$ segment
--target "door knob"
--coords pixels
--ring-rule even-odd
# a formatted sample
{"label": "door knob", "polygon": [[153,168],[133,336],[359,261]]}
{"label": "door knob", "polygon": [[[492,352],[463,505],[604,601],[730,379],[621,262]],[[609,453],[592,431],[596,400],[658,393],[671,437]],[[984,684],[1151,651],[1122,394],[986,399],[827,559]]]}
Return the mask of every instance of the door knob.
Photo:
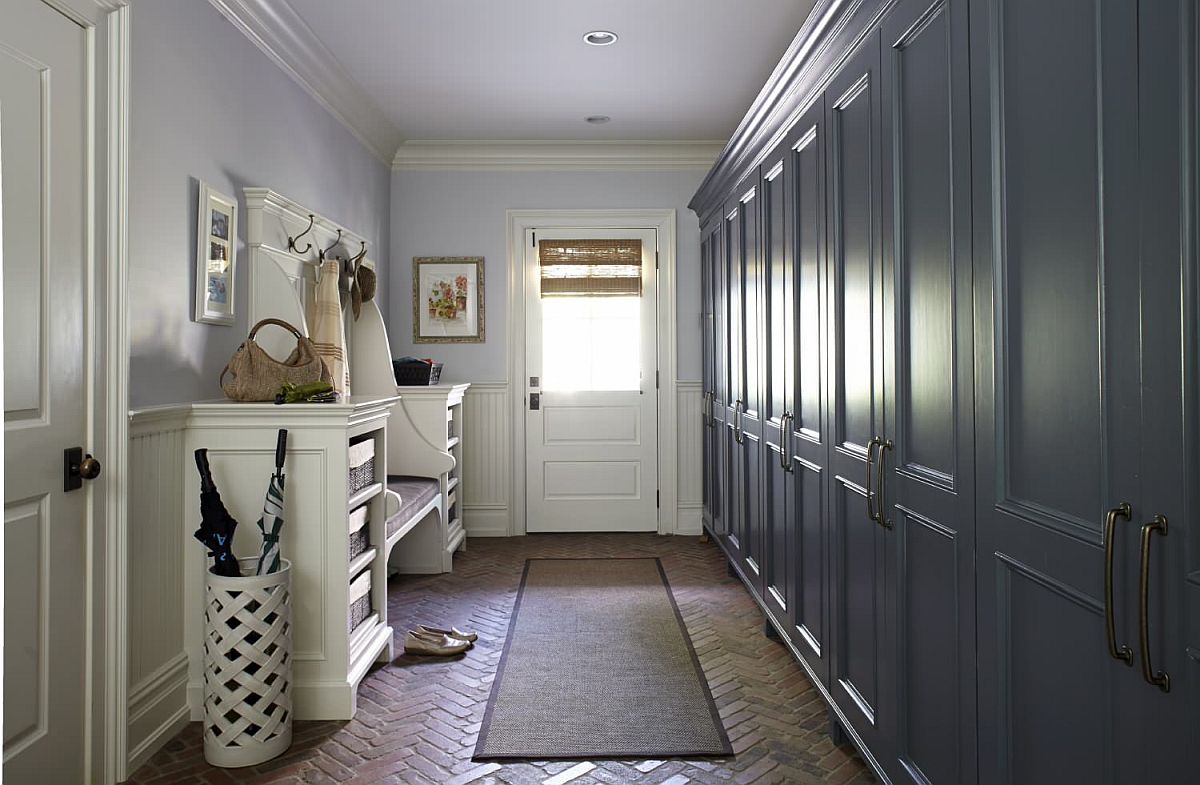
{"label": "door knob", "polygon": [[71,491],[81,488],[83,480],[93,480],[101,474],[102,466],[100,462],[90,454],[84,454],[81,447],[74,447],[64,450],[64,491]]}
{"label": "door knob", "polygon": [[79,466],[79,474],[82,479],[87,480],[91,480],[97,478],[101,473],[102,467],[100,462],[88,453],[81,462]]}

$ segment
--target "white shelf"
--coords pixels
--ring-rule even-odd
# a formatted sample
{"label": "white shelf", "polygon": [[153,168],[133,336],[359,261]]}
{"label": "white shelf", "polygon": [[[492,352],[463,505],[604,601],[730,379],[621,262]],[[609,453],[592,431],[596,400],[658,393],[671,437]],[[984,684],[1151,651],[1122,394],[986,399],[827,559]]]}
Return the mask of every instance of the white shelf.
{"label": "white shelf", "polygon": [[458,485],[460,481],[458,477],[453,477],[448,480],[447,485],[447,492],[448,494],[454,490]]}
{"label": "white shelf", "polygon": [[384,489],[384,483],[374,483],[351,495],[348,501],[348,508],[352,510],[366,503],[381,493]]}
{"label": "white shelf", "polygon": [[378,552],[377,547],[372,546],[349,562],[348,569],[348,575],[356,577],[373,562]]}

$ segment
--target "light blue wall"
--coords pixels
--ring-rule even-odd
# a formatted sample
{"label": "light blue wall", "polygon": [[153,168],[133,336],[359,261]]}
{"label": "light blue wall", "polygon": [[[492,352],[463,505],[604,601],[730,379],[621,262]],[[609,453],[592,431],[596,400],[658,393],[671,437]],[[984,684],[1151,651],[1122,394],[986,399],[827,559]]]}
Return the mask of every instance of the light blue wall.
{"label": "light blue wall", "polygon": [[[700,321],[699,230],[697,218],[686,206],[705,173],[700,171],[626,172],[487,172],[396,171],[392,179],[392,278],[389,299],[389,337],[394,355],[430,356],[445,363],[443,378],[451,381],[506,381],[506,332],[508,285],[506,209],[619,208],[675,208],[677,225],[677,319],[678,379],[700,379]],[[412,344],[412,258],[416,256],[485,256],[486,302],[486,342],[482,344]]]}
{"label": "light blue wall", "polygon": [[[220,396],[217,376],[246,332],[246,261],[243,187],[267,186],[364,235],[379,251],[373,254],[381,269],[381,293],[387,293],[390,206],[390,167],[377,158],[211,6],[202,0],[134,0],[132,11],[132,101],[130,194],[130,261],[131,405],[135,407]],[[198,178],[239,199],[239,271],[236,283],[239,322],[234,326],[212,326],[192,322]]]}

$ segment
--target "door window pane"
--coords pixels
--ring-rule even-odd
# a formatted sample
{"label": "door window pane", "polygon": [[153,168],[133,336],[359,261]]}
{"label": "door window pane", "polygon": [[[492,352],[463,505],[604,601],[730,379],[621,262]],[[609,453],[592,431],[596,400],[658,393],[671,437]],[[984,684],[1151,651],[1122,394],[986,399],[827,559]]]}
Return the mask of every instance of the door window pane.
{"label": "door window pane", "polygon": [[639,390],[641,385],[640,371],[641,297],[573,296],[569,297],[548,297],[541,299],[543,348],[542,389],[549,391],[594,391]]}

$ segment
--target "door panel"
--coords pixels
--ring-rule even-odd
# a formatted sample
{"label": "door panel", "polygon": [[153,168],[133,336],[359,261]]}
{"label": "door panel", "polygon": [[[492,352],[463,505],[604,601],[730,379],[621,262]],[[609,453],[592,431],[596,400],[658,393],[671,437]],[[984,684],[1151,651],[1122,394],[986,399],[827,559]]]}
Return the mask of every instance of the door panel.
{"label": "door panel", "polygon": [[785,144],[788,208],[791,248],[788,282],[791,311],[791,366],[793,373],[789,397],[788,476],[786,505],[789,522],[788,546],[791,589],[789,619],[793,643],[822,682],[829,683],[829,534],[826,485],[829,447],[826,423],[826,304],[825,102],[820,96],[800,117]]}
{"label": "door panel", "polygon": [[[1141,395],[1136,369],[1140,366],[1138,250],[1136,166],[1137,126],[1137,11],[1131,0],[1069,0],[1051,5],[1030,0],[978,1],[971,5],[973,150],[976,275],[977,460],[979,769],[981,782],[1061,783],[1059,760],[1076,760],[1095,767],[1092,783],[1135,782],[1135,752],[1121,741],[1136,734],[1126,715],[1117,711],[1137,687],[1136,674],[1106,651],[1103,580],[1105,512],[1126,500],[1134,505],[1135,521],[1151,511],[1140,509]],[[1135,576],[1136,527],[1121,521],[1114,530],[1117,643],[1132,643],[1134,615],[1129,596]],[[1017,709],[1032,696],[1041,696],[1037,713]]]}
{"label": "door panel", "polygon": [[975,782],[975,605],[974,438],[969,137],[969,93],[965,6],[940,0],[901,0],[883,21],[884,191],[892,196],[884,214],[885,260],[886,431],[895,448],[881,451],[886,486],[879,490],[885,519],[895,522],[889,536],[891,641],[896,675],[896,753],[887,765],[896,781],[953,785]]}
{"label": "door panel", "polygon": [[710,258],[713,322],[712,389],[708,438],[713,459],[710,480],[712,530],[717,538],[724,538],[728,531],[729,477],[728,462],[728,446],[729,368],[727,272],[724,253],[723,215],[718,215],[713,222],[713,226],[707,236]]}
{"label": "door panel", "polygon": [[3,248],[5,430],[4,591],[4,703],[3,780],[14,782],[84,782],[84,651],[87,512],[93,490],[64,491],[63,449],[87,444],[91,375],[84,352],[89,307],[86,290],[91,203],[87,200],[92,139],[88,135],[90,70],[88,34],[80,26],[38,0],[7,2],[0,32],[0,223]]}
{"label": "door panel", "polygon": [[792,351],[794,339],[790,278],[791,261],[788,245],[788,198],[790,174],[786,167],[788,158],[786,142],[762,164],[761,197],[764,328],[763,353],[766,359],[763,371],[764,480],[766,484],[763,524],[764,561],[763,568],[764,602],[780,624],[786,625],[792,594],[792,551],[788,543],[790,510],[787,505],[789,472],[785,455],[788,438],[783,429],[790,404],[794,377]]}
{"label": "door panel", "polygon": [[882,266],[880,232],[879,36],[877,32],[861,45],[826,90],[828,149],[831,313],[828,331],[832,342],[830,403],[832,448],[829,461],[835,585],[831,626],[835,632],[831,679],[835,695],[855,730],[879,756],[885,735],[880,723],[890,710],[884,684],[891,677],[884,665],[884,621],[886,568],[884,531],[867,512],[874,498],[867,475],[867,449],[872,439],[883,433],[882,383]]}

